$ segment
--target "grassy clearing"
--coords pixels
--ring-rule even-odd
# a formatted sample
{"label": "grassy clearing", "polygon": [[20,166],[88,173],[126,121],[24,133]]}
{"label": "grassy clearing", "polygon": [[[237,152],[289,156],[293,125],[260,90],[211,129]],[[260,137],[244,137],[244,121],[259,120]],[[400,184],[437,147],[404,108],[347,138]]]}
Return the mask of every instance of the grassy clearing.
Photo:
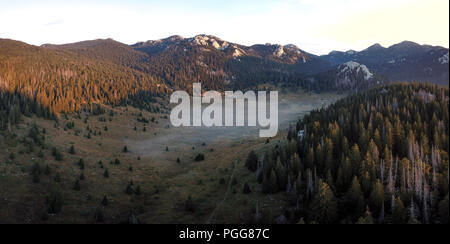
{"label": "grassy clearing", "polygon": [[[4,131],[0,135],[0,223],[116,223],[129,222],[132,215],[141,223],[207,223],[212,213],[216,209],[210,223],[238,223],[249,222],[257,206],[260,211],[271,212],[275,216],[280,213],[280,196],[265,196],[260,193],[260,186],[255,183],[254,176],[243,165],[250,150],[263,150],[285,137],[283,130],[266,145],[266,139],[251,137],[235,137],[233,133],[229,136],[215,137],[210,133],[200,133],[197,137],[192,139],[193,131],[172,129],[166,115],[149,113],[132,108],[119,107],[113,109],[113,117],[108,111],[105,115],[90,116],[84,113],[79,117],[75,115],[61,116],[58,126],[52,121],[35,118],[24,118],[23,122],[10,133]],[[326,97],[331,102],[340,96],[334,95],[330,99],[330,94],[309,97],[301,93],[284,97],[289,101],[296,101],[304,105],[305,113],[313,107],[322,107],[321,97]],[[29,144],[23,142],[35,123],[38,127],[41,137],[45,137],[43,150],[36,145],[31,150]],[[63,204],[61,211],[56,214],[48,213],[49,199],[57,193],[62,196]],[[57,161],[52,154],[53,146],[62,154],[63,160]],[[236,168],[228,197],[223,201],[234,168]],[[42,172],[36,178],[32,172],[32,168],[39,163]],[[252,192],[248,194],[243,194],[244,183],[248,183]],[[196,162],[195,158],[200,152],[205,156],[204,160]],[[78,179],[81,190],[77,191],[72,189]],[[134,194],[126,194],[128,184],[133,190]],[[65,128],[68,123],[74,122],[74,128]],[[105,207],[101,201],[107,196],[108,203]],[[85,162],[82,170],[79,164],[81,158]],[[71,146],[75,148],[75,154],[70,153]],[[51,172],[44,173],[47,164]],[[107,169],[109,178],[104,177]],[[136,194],[137,188],[140,188],[140,194]],[[39,177],[39,183],[33,182]],[[123,152],[126,145],[128,152]],[[81,173],[85,179],[80,180]]]}

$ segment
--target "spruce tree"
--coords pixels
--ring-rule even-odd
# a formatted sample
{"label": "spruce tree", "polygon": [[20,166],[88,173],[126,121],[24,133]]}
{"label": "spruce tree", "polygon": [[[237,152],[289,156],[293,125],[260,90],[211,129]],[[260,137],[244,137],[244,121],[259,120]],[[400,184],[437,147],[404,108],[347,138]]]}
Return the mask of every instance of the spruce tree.
{"label": "spruce tree", "polygon": [[244,184],[243,193],[244,194],[250,194],[251,192],[251,190],[247,182]]}
{"label": "spruce tree", "polygon": [[71,147],[69,149],[69,153],[73,155],[77,153],[76,152],[75,149],[73,145],[71,145]]}
{"label": "spruce tree", "polygon": [[405,224],[406,216],[406,211],[403,203],[399,197],[398,196],[395,200],[395,207],[392,215],[393,223],[396,224]]}
{"label": "spruce tree", "polygon": [[85,166],[84,159],[81,158],[78,163],[79,167],[81,170],[85,169]]}
{"label": "spruce tree", "polygon": [[46,200],[47,208],[47,212],[50,214],[59,214],[62,209],[64,202],[61,192],[54,190],[53,190],[47,198]]}
{"label": "spruce tree", "polygon": [[371,213],[369,209],[369,207],[367,207],[365,214],[365,216],[360,218],[359,219],[356,223],[357,224],[373,224],[375,223]]}
{"label": "spruce tree", "polygon": [[449,196],[448,193],[444,200],[442,200],[439,204],[439,213],[440,219],[442,224],[448,224],[449,222]]}
{"label": "spruce tree", "polygon": [[319,179],[318,186],[318,190],[316,193],[312,202],[311,211],[311,218],[321,224],[330,224],[334,223],[337,219],[337,202],[333,193],[329,185]]}
{"label": "spruce tree", "polygon": [[382,208],[384,201],[384,191],[383,186],[380,181],[379,178],[374,185],[372,189],[372,191],[370,195],[370,202],[372,206],[371,209],[372,209],[377,212],[380,212]]}
{"label": "spruce tree", "polygon": [[103,206],[107,206],[108,204],[108,199],[106,195],[105,195],[102,200],[101,203]]}
{"label": "spruce tree", "polygon": [[258,166],[258,157],[254,151],[252,150],[249,154],[248,156],[245,164],[248,169],[253,172],[255,172],[257,170]]}
{"label": "spruce tree", "polygon": [[360,184],[358,179],[357,176],[354,176],[350,189],[348,191],[345,196],[345,200],[347,208],[347,209],[353,216],[357,218],[363,215],[365,208],[364,196],[362,192]]}
{"label": "spruce tree", "polygon": [[140,186],[136,186],[135,193],[137,196],[140,196],[142,192],[141,191],[141,187]]}
{"label": "spruce tree", "polygon": [[12,151],[9,156],[10,161],[11,160],[14,160],[16,158],[14,153]]}
{"label": "spruce tree", "polygon": [[135,192],[134,191],[131,185],[132,184],[128,184],[125,191],[126,194],[131,195]]}
{"label": "spruce tree", "polygon": [[50,175],[51,171],[50,166],[47,164],[45,168],[44,173],[46,175]]}
{"label": "spruce tree", "polygon": [[94,219],[95,221],[100,223],[104,221],[104,214],[102,209],[98,208],[97,208],[94,213]]}
{"label": "spruce tree", "polygon": [[81,189],[81,186],[79,181],[78,178],[74,184],[73,189],[73,190],[78,191],[82,190]]}
{"label": "spruce tree", "polygon": [[185,209],[186,211],[191,213],[195,212],[195,208],[196,208],[195,204],[191,196],[189,196],[185,203]]}

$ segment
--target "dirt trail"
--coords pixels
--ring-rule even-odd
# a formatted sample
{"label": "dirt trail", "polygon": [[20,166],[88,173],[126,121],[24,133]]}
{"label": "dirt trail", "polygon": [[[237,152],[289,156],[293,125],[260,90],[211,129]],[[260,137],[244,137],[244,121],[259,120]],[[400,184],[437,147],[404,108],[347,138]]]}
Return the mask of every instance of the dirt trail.
{"label": "dirt trail", "polygon": [[226,200],[228,196],[232,186],[232,182],[237,168],[236,165],[239,164],[239,160],[238,162],[234,164],[233,170],[229,180],[228,186],[223,198],[217,205],[215,209],[213,211],[208,219],[206,224],[212,224],[212,222],[214,219],[215,215],[217,211],[223,204]]}

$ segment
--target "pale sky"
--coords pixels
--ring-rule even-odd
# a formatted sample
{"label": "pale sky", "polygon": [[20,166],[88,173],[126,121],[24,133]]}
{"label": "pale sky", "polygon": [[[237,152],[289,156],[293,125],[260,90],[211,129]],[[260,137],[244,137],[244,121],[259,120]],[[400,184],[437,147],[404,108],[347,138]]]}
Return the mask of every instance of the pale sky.
{"label": "pale sky", "polygon": [[246,45],[270,43],[284,44],[294,44],[306,51],[316,54],[325,54],[333,50],[345,51],[350,49],[361,50],[375,43],[379,43],[386,47],[405,40],[413,41],[422,44],[439,45],[449,48],[449,0],[229,0],[223,1],[189,0],[120,0],[110,1],[102,0],[62,1],[0,0],[0,37],[23,41],[30,44],[39,45],[46,43],[60,44],[102,38],[111,38],[127,44],[133,44],[139,41],[153,40],[175,35],[190,37],[200,34],[211,34],[228,41]]}

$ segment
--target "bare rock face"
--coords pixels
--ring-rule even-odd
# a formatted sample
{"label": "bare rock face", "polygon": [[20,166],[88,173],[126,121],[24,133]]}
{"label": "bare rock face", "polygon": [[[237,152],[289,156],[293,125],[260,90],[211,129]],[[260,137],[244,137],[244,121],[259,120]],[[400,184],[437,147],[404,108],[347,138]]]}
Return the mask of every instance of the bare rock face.
{"label": "bare rock face", "polygon": [[335,78],[335,86],[340,88],[349,89],[357,89],[355,90],[366,88],[380,84],[380,82],[374,78],[374,74],[364,65],[353,61],[350,61],[343,64],[339,65],[336,71]]}
{"label": "bare rock face", "polygon": [[276,49],[273,54],[274,56],[279,58],[283,56],[285,54],[283,46],[279,45],[276,45]]}
{"label": "bare rock face", "polygon": [[339,74],[343,76],[344,78],[348,80],[348,77],[351,75],[362,76],[366,81],[374,77],[373,76],[373,75],[366,66],[358,63],[356,62],[350,61],[348,62],[343,64],[339,66]]}
{"label": "bare rock face", "polygon": [[443,55],[443,56],[439,58],[439,62],[442,64],[449,64],[449,52],[447,52],[447,53]]}

